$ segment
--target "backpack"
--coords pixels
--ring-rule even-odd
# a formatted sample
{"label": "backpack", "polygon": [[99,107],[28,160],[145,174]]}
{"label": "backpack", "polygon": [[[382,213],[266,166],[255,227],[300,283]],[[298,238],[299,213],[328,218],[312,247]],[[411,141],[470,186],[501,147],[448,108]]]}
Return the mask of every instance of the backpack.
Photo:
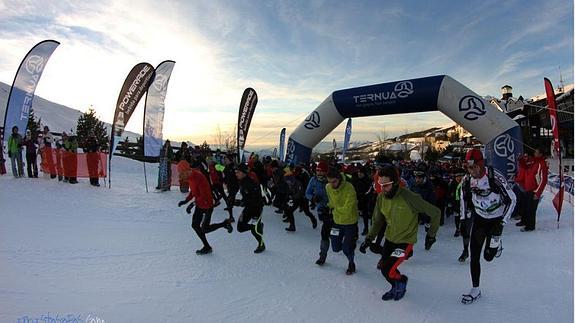
{"label": "backpack", "polygon": [[[500,193],[500,189],[498,185],[496,185],[494,177],[494,172],[493,167],[489,166],[487,168],[487,173],[489,185],[489,190],[494,193],[499,194]],[[462,190],[464,194],[465,198],[465,201],[467,205],[471,206],[473,205],[472,200],[472,194],[470,186],[470,179],[471,178],[467,177],[464,182],[462,186]]]}
{"label": "backpack", "polygon": [[[501,188],[495,181],[495,177],[494,170],[492,166],[487,166],[487,173],[489,185],[489,190],[494,193],[500,195],[504,204],[508,204],[511,200],[507,194],[501,194],[502,192]],[[466,205],[474,209],[474,205],[472,201],[472,194],[470,186],[470,182],[469,178],[466,178],[462,186],[462,192],[463,190]]]}

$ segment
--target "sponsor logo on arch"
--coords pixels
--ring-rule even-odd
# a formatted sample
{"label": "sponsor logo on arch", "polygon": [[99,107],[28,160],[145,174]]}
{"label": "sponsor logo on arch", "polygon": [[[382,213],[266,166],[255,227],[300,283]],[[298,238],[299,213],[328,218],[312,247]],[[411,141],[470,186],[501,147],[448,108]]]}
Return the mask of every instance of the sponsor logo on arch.
{"label": "sponsor logo on arch", "polygon": [[473,121],[486,114],[486,110],[485,105],[482,99],[476,96],[471,95],[467,95],[462,98],[459,102],[459,112],[465,112],[464,117],[467,120]]}
{"label": "sponsor logo on arch", "polygon": [[304,127],[309,130],[312,130],[320,127],[320,122],[321,120],[320,115],[317,111],[313,111],[305,120],[305,122]]}
{"label": "sponsor logo on arch", "polygon": [[516,174],[515,149],[515,143],[512,136],[508,134],[503,134],[497,137],[496,137],[493,143],[493,148],[496,156],[503,159],[505,163],[507,171],[506,177],[508,178]]}
{"label": "sponsor logo on arch", "polygon": [[383,105],[393,103],[398,99],[405,99],[410,95],[414,93],[414,87],[412,81],[402,81],[395,84],[393,91],[380,91],[362,94],[353,96],[354,103],[360,105],[365,105],[369,106],[374,105]]}
{"label": "sponsor logo on arch", "polygon": [[292,161],[293,162],[295,158],[295,145],[293,140],[289,138],[286,150],[287,151],[286,156],[286,160]]}

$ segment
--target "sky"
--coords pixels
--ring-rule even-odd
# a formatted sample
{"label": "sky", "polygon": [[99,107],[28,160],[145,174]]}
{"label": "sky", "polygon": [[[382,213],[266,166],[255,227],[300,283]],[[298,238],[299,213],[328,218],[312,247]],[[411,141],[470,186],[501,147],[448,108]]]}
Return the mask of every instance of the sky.
{"label": "sky", "polygon": [[[514,96],[529,97],[544,93],[543,78],[547,77],[558,87],[561,73],[566,84],[573,83],[573,0],[518,1],[325,1],[321,0],[291,1],[160,1],[22,1],[0,0],[0,81],[11,84],[22,58],[39,40],[52,39],[61,42],[46,67],[35,94],[83,112],[92,107],[102,121],[111,122],[121,86],[131,68],[139,62],[148,62],[155,66],[166,59],[176,60],[165,103],[164,137],[172,140],[214,143],[218,127],[222,133],[231,133],[236,124],[241,95],[245,88],[252,87],[257,91],[259,100],[245,147],[276,147],[281,128],[286,127],[288,136],[332,91],[361,86],[436,75],[447,74],[481,95],[500,97],[500,88],[507,84],[512,86]],[[378,137],[391,137],[453,122],[437,111],[416,114],[358,118],[354,120],[352,141],[375,141]],[[143,107],[141,103],[125,129],[141,133]],[[343,141],[344,122],[325,138]]]}

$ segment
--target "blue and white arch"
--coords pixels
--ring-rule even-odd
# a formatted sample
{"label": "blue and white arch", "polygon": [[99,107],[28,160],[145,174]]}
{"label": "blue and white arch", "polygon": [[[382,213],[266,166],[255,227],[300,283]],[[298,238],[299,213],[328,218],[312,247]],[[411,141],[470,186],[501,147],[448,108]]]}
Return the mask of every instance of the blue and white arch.
{"label": "blue and white arch", "polygon": [[486,145],[486,158],[488,163],[510,178],[516,173],[517,158],[522,152],[522,140],[519,125],[504,113],[493,106],[471,90],[447,75],[435,76],[373,85],[336,91],[331,94],[301,123],[289,137],[286,158],[287,162],[304,163],[310,160],[312,149],[346,118],[434,111],[440,111],[470,132],[481,142]]}

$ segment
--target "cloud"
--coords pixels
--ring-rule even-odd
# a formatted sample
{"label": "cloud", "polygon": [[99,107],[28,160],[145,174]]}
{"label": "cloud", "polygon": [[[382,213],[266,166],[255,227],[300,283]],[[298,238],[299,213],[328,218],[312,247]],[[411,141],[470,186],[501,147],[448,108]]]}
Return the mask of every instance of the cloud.
{"label": "cloud", "polygon": [[[551,35],[555,35],[557,31],[563,29],[563,32],[571,32],[572,36],[573,1],[563,1],[554,1],[534,2],[535,7],[529,6],[526,8],[522,7],[518,7],[519,11],[513,21],[517,23],[508,37],[507,42],[503,45],[502,49],[506,49],[512,46],[522,43],[530,38],[543,38]],[[562,27],[562,23],[565,23],[567,19],[571,19],[571,28],[566,28],[569,24]],[[536,21],[526,18],[533,16]]]}
{"label": "cloud", "polygon": [[[572,78],[573,34],[567,27],[572,27],[572,3],[562,0],[553,0],[549,3],[479,1],[472,3],[399,3],[382,6],[361,2],[330,2],[319,0],[300,3],[289,1],[139,1],[135,3],[120,1],[0,1],[0,79],[8,83],[26,51],[43,38],[54,38],[62,43],[50,60],[36,93],[48,99],[83,111],[92,104],[104,121],[111,121],[120,87],[132,66],[144,60],[154,65],[166,59],[176,60],[166,99],[165,135],[171,138],[188,138],[195,142],[209,141],[218,123],[224,129],[233,129],[242,92],[248,86],[257,89],[259,101],[248,140],[274,143],[282,126],[292,130],[334,90],[447,73],[481,95],[497,95],[502,84],[510,84],[525,96],[539,93],[540,77],[555,72],[560,64],[566,79]],[[373,137],[384,125],[388,133],[402,134],[406,128],[420,130],[434,122],[445,123],[442,115],[417,115],[357,118],[354,133],[360,138]],[[138,108],[128,126],[128,130],[139,131],[143,109]],[[547,38],[552,26],[554,20],[561,33]],[[334,136],[343,136],[343,125],[332,132]],[[537,20],[526,19],[537,11]]]}
{"label": "cloud", "polygon": [[533,54],[522,51],[513,54],[508,58],[501,64],[495,77],[498,79],[507,74],[515,72],[521,64],[528,60]]}

